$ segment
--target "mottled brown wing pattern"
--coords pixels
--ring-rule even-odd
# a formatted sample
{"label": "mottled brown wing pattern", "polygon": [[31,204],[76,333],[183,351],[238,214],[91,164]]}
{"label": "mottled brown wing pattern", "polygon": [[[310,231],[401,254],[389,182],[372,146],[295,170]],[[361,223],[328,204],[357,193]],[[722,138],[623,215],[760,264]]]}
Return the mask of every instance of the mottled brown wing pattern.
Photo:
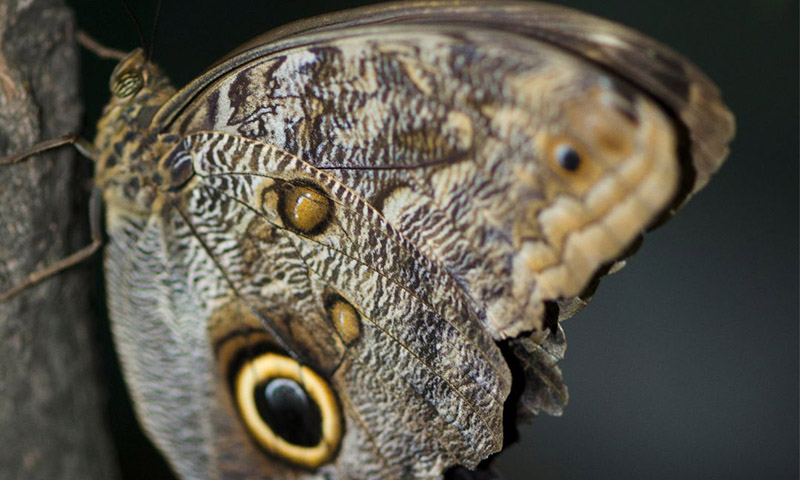
{"label": "mottled brown wing pattern", "polygon": [[[111,79],[114,97],[98,127],[98,185],[105,189],[109,243],[106,256],[110,312],[125,375],[144,427],[184,478],[436,478],[453,465],[472,467],[504,445],[503,416],[522,418],[541,412],[559,414],[568,396],[556,364],[563,356],[566,340],[556,321],[570,316],[587,302],[594,279],[628,251],[646,229],[703,184],[723,158],[733,125],[712,84],[680,57],[633,32],[569,10],[534,4],[409,2],[337,14],[282,29],[233,54],[176,94],[140,51],[123,60]],[[139,89],[113,87],[122,80],[141,79]],[[520,392],[509,401],[513,369]]]}
{"label": "mottled brown wing pattern", "polygon": [[[385,460],[384,470],[412,468],[415,476],[438,470],[451,463],[472,465],[502,445],[501,411],[510,386],[509,374],[498,349],[480,328],[475,312],[451,280],[426,262],[365,203],[332,177],[271,146],[236,137],[213,133],[189,136],[176,155],[190,154],[198,180],[182,209],[197,236],[226,275],[238,298],[270,323],[307,364],[330,376],[340,396],[351,431],[363,428],[362,435],[376,437],[373,443]],[[323,231],[310,235],[295,231],[282,220],[277,201],[296,185],[315,184],[332,201],[330,222]],[[361,335],[348,346],[342,344],[326,320],[325,298],[333,294],[345,297],[360,311]],[[386,404],[404,405],[397,413],[377,407],[369,398],[378,398],[387,394]],[[349,442],[346,438],[342,449],[361,449],[369,445]],[[363,456],[341,455],[346,462]],[[358,471],[354,465],[344,465],[345,470]],[[398,414],[397,424],[388,420]],[[223,307],[208,305],[212,311]],[[422,424],[414,418],[427,418]]]}
{"label": "mottled brown wing pattern", "polygon": [[[517,335],[523,331],[543,331],[544,302],[577,296],[600,266],[616,258],[665,207],[675,194],[678,176],[676,142],[670,121],[643,95],[634,93],[626,83],[545,45],[496,32],[446,34],[421,28],[411,41],[404,27],[383,27],[379,34],[367,30],[250,62],[219,80],[212,91],[195,100],[176,125],[183,132],[205,129],[240,135],[274,145],[332,173],[378,210],[429,258],[443,266],[487,312],[486,328],[498,339]],[[586,159],[579,172],[566,172],[554,160],[561,148],[574,148]]]}
{"label": "mottled brown wing pattern", "polygon": [[684,129],[690,151],[685,161],[684,190],[677,200],[684,201],[705,185],[727,156],[728,145],[734,134],[736,120],[721,100],[718,87],[694,65],[668,47],[634,30],[608,20],[562,6],[536,2],[486,2],[475,0],[464,0],[457,2],[408,1],[388,3],[327,14],[295,22],[262,34],[234,50],[167,103],[155,120],[168,124],[193,96],[211,82],[232,69],[256,57],[271,54],[281,49],[312,43],[315,38],[334,38],[339,31],[346,28],[393,24],[411,25],[415,28],[421,25],[454,25],[465,31],[485,30],[500,31],[543,42],[584,59],[628,81],[643,92],[657,99]]}

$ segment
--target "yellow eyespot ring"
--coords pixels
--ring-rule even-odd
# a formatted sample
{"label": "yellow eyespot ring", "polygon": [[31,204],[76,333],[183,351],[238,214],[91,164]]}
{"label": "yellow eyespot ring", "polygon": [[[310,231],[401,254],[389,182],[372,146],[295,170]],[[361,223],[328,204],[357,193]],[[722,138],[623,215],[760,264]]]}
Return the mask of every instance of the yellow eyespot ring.
{"label": "yellow eyespot ring", "polygon": [[[287,356],[269,352],[261,355],[244,363],[236,375],[234,383],[234,394],[241,417],[248,430],[261,447],[271,454],[291,463],[310,469],[314,469],[330,461],[337,450],[342,437],[342,427],[340,411],[336,397],[325,380],[308,367],[302,366]],[[294,383],[306,393],[319,409],[321,421],[321,435],[317,444],[312,446],[303,446],[292,443],[275,432],[262,416],[256,403],[256,393],[258,388],[276,379],[287,380]]]}

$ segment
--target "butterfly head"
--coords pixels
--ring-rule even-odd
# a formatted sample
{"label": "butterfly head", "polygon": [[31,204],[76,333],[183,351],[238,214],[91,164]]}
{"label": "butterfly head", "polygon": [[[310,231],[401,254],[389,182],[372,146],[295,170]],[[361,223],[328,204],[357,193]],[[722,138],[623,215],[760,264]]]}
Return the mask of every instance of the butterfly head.
{"label": "butterfly head", "polygon": [[150,121],[158,109],[175,91],[168,79],[158,67],[147,59],[145,52],[138,48],[121,60],[111,75],[109,85],[111,97],[97,126],[97,135],[94,142],[100,154],[97,164],[97,185],[108,190],[117,191],[117,198],[129,198],[133,203],[146,206],[152,203],[154,188],[146,185],[153,177],[157,157],[163,150],[159,145],[168,148],[162,138],[149,132]]}

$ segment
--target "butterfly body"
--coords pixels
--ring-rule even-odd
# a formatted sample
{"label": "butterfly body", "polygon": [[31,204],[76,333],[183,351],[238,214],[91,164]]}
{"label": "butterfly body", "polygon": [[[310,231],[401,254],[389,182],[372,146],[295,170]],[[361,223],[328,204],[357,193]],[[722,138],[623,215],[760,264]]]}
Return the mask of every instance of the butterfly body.
{"label": "butterfly body", "polygon": [[[553,306],[560,303],[563,318],[589,299],[583,293],[598,272],[622,256],[645,228],[687,196],[685,165],[701,155],[682,159],[687,127],[675,124],[680,111],[671,111],[633,78],[611,72],[599,62],[521,32],[530,26],[514,19],[553,15],[545,6],[400,3],[291,27],[229,57],[177,93],[139,50],[122,61],[112,77],[113,98],[99,124],[97,185],[104,190],[108,236],[105,265],[114,335],[128,384],[144,428],[183,478],[436,478],[455,464],[472,468],[504,445],[503,417],[513,383],[511,361],[526,379],[519,407],[526,412],[559,411],[567,396],[555,363],[564,347]],[[511,356],[504,356],[498,342],[510,342]],[[702,143],[712,151],[722,139]]]}

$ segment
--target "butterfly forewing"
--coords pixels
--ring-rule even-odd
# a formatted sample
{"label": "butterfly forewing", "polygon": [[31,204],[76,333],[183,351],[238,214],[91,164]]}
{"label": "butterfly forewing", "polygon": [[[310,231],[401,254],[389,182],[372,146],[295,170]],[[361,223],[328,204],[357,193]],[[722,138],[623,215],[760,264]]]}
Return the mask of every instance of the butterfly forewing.
{"label": "butterfly forewing", "polygon": [[[496,31],[461,32],[418,25],[410,40],[407,26],[384,26],[377,32],[371,29],[341,32],[336,40],[318,42],[253,60],[217,80],[213,89],[196,98],[173,124],[180,132],[217,131],[241,136],[276,146],[333,175],[371,205],[432,262],[440,265],[487,311],[484,326],[496,339],[543,329],[544,302],[578,295],[601,265],[616,258],[671,201],[678,185],[677,146],[670,122],[645,96],[630,93],[630,85],[544,44]],[[568,172],[558,165],[556,157],[563,146],[584,156],[580,171]]]}
{"label": "butterfly forewing", "polygon": [[[329,175],[269,145],[223,134],[200,134],[189,137],[183,145],[193,158],[198,182],[186,207],[188,220],[196,224],[195,231],[227,273],[240,298],[272,320],[285,338],[292,339],[299,355],[321,370],[329,372],[340,386],[339,395],[344,405],[352,405],[351,428],[366,428],[365,435],[381,436],[377,444],[389,463],[407,465],[415,457],[420,473],[434,469],[442,460],[429,452],[445,452],[447,461],[471,464],[502,445],[500,425],[503,403],[510,386],[506,365],[490,338],[481,329],[475,313],[453,281],[428,262],[364,201]],[[329,201],[325,228],[302,231],[281,213],[281,202],[296,189],[315,186]],[[335,294],[356,306],[360,317],[360,334],[349,341],[345,352],[335,331],[326,320],[325,299]],[[349,396],[390,395],[393,402],[405,405],[404,415],[430,418],[425,424],[404,421],[388,429],[387,414]],[[381,367],[383,362],[391,362],[392,368]]]}

